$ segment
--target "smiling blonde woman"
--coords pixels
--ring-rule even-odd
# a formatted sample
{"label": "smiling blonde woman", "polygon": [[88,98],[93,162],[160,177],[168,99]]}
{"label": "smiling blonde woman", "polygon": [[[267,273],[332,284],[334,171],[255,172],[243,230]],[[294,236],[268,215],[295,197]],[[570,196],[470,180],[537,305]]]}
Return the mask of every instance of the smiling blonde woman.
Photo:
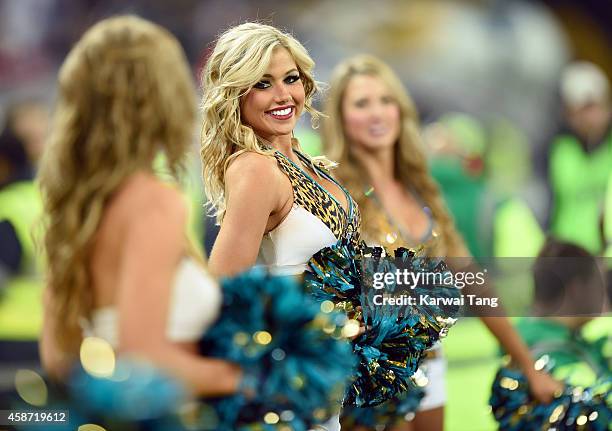
{"label": "smiling blonde woman", "polygon": [[[346,190],[329,175],[320,162],[304,155],[292,133],[300,116],[306,109],[315,119],[319,114],[311,105],[317,89],[312,73],[314,63],[302,45],[290,35],[270,26],[256,23],[246,23],[230,29],[220,36],[206,66],[202,80],[203,92],[202,162],[205,187],[210,204],[221,225],[209,259],[209,266],[216,275],[230,275],[243,271],[257,263],[277,273],[296,275],[304,273],[311,257],[321,249],[334,245],[340,240],[359,241],[359,213],[356,205]],[[333,417],[325,429],[332,430],[340,429],[338,419]]]}
{"label": "smiling blonde woman", "polygon": [[210,204],[218,218],[222,219],[226,209],[225,188],[225,172],[230,162],[245,150],[264,154],[270,154],[263,141],[266,137],[257,135],[257,129],[251,126],[246,119],[242,119],[242,104],[245,95],[253,89],[263,90],[271,86],[270,82],[259,82],[266,72],[275,53],[282,52],[289,55],[293,71],[288,81],[304,93],[295,104],[291,117],[286,123],[290,133],[303,110],[307,111],[316,118],[320,114],[312,106],[313,99],[318,89],[312,73],[314,62],[304,47],[290,35],[271,26],[255,23],[245,23],[226,31],[218,40],[202,76],[203,97],[201,106],[204,115],[202,127],[202,146],[201,151],[204,181]]}
{"label": "smiling blonde woman", "polygon": [[292,36],[268,25],[253,23],[246,23],[230,29],[220,36],[206,66],[202,80],[203,90],[202,162],[205,187],[210,204],[221,224],[220,231],[212,250],[209,262],[212,271],[220,275],[230,275],[244,270],[255,264],[262,264],[284,274],[301,274],[313,254],[347,236],[358,241],[358,210],[350,195],[314,160],[302,153],[293,132],[300,115],[307,110],[315,119],[319,114],[311,105],[318,88],[312,74],[314,63],[303,46]]}

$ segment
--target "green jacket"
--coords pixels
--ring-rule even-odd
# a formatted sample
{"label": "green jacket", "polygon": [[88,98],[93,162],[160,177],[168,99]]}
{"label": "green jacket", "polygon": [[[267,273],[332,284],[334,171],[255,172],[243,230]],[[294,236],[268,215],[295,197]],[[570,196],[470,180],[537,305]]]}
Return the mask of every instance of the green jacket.
{"label": "green jacket", "polygon": [[0,296],[0,340],[36,340],[42,325],[42,307],[41,303],[42,283],[40,278],[41,260],[37,256],[34,240],[32,236],[32,229],[36,227],[42,211],[42,202],[37,185],[32,181],[21,181],[9,185],[0,190],[0,221],[9,221],[14,229],[22,249],[22,255],[19,274],[9,279],[8,284]]}
{"label": "green jacket", "polygon": [[[546,318],[523,318],[518,321],[516,325],[517,330],[531,350],[534,357],[540,357],[543,353],[548,356],[554,377],[578,386],[590,386],[600,377],[610,377],[612,363],[611,340],[607,336],[599,334],[589,337],[588,330],[572,331],[561,323]],[[602,317],[591,322],[586,326],[609,325],[609,317]]]}
{"label": "green jacket", "polygon": [[604,235],[607,246],[606,250],[604,254],[607,258],[612,258],[612,174],[611,174],[608,182],[606,198],[604,212]]}
{"label": "green jacket", "polygon": [[582,246],[594,254],[600,255],[603,247],[600,234],[600,220],[603,208],[603,203],[609,177],[612,173],[612,134],[609,134],[601,145],[589,153],[585,152],[577,138],[571,135],[563,135],[557,138],[553,144],[550,156],[550,179],[553,195],[553,213],[551,227],[552,233],[559,238]]}
{"label": "green jacket", "polygon": [[33,236],[33,229],[37,224],[42,213],[42,203],[39,191],[37,185],[32,181],[20,181],[15,183],[11,184],[0,190],[0,221],[6,221],[10,222],[14,229],[21,245],[23,253],[20,271],[23,273],[30,273],[36,270],[37,266],[37,260],[35,250],[35,244]]}

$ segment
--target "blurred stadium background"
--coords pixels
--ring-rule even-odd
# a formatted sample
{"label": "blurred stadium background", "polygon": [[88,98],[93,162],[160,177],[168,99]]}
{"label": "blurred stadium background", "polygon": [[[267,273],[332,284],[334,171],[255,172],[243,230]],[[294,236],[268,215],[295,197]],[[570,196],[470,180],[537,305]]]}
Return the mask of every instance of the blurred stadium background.
{"label": "blurred stadium background", "polygon": [[[612,73],[612,7],[604,0],[409,0],[261,1],[231,0],[0,0],[0,124],[8,122],[13,107],[27,105],[19,126],[31,169],[44,142],[54,96],[56,73],[67,52],[87,27],[100,19],[115,14],[134,13],[165,26],[181,40],[197,77],[215,36],[231,25],[256,18],[293,32],[316,60],[316,78],[325,83],[334,65],[349,55],[366,52],[379,56],[394,67],[417,102],[424,127],[424,134],[432,155],[432,169],[442,186],[461,230],[475,256],[534,255],[551,221],[551,190],[548,178],[548,151],[553,137],[566,125],[559,85],[564,67],[573,60],[586,60],[597,64],[609,78]],[[496,343],[477,319],[464,319],[444,342],[449,368],[446,429],[453,431],[484,431],[496,428],[487,405],[490,384],[499,362]],[[41,324],[39,299],[41,282],[39,272],[20,268],[20,273],[0,276],[0,392],[12,386],[16,368],[37,365],[35,341]],[[204,242],[206,228],[200,184],[197,138],[194,134],[193,168],[188,184],[193,201],[193,234]],[[311,154],[320,151],[317,131],[310,128],[310,121],[303,121],[297,135]],[[22,211],[23,219],[33,218],[37,210],[37,203],[24,203]],[[609,320],[595,323],[599,330],[610,331]],[[515,232],[524,234],[517,245]],[[0,207],[10,201],[0,199]]]}

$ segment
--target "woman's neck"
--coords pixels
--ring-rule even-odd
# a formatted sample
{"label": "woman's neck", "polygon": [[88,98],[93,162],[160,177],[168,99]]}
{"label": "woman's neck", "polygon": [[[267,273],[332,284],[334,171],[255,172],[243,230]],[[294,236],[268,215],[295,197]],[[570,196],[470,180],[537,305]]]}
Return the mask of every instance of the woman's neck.
{"label": "woman's neck", "polygon": [[293,139],[291,135],[283,135],[281,136],[276,136],[267,141],[273,148],[279,151],[284,155],[290,159],[294,160],[293,143]]}
{"label": "woman's neck", "polygon": [[354,156],[360,165],[365,169],[372,184],[376,188],[386,184],[396,182],[395,173],[394,153],[393,148],[375,151],[368,151],[357,147],[352,151]]}

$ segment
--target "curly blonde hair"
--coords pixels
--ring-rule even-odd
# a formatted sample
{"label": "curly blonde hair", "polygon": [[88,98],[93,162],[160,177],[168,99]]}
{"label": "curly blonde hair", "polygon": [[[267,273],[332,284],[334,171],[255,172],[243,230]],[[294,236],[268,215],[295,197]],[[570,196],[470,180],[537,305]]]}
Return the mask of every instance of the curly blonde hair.
{"label": "curly blonde hair", "polygon": [[[265,74],[275,49],[280,48],[287,49],[296,63],[305,91],[305,108],[315,120],[321,114],[311,106],[318,87],[313,75],[314,62],[304,47],[293,36],[269,25],[249,22],[231,28],[220,36],[202,74],[202,84],[203,94],[201,106],[203,113],[203,121],[201,133],[201,154],[204,185],[209,207],[220,222],[225,212],[225,172],[231,160],[243,152],[250,151],[270,155],[271,153],[250,126],[243,124],[240,109],[240,100]],[[299,144],[294,139],[294,146],[299,150]]]}
{"label": "curly blonde hair", "polygon": [[103,20],[87,31],[69,53],[59,72],[59,93],[50,140],[41,163],[39,179],[44,201],[45,219],[44,249],[48,265],[48,289],[54,305],[52,312],[57,323],[56,339],[65,352],[74,352],[76,340],[80,339],[79,319],[89,316],[92,306],[91,276],[89,266],[93,240],[109,198],[129,175],[138,170],[152,170],[153,159],[161,150],[164,154],[170,171],[176,179],[182,170],[183,159],[192,140],[197,104],[192,76],[181,46],[169,32],[157,25],[134,16],[121,16]]}
{"label": "curly blonde hair", "polygon": [[338,162],[338,166],[334,172],[351,193],[360,208],[362,219],[362,237],[377,240],[389,232],[377,232],[378,223],[374,223],[381,210],[366,194],[368,173],[351,152],[349,143],[344,128],[342,106],[343,99],[347,86],[352,78],[359,75],[378,77],[387,85],[400,110],[400,133],[395,149],[395,172],[401,182],[416,193],[432,211],[432,215],[438,224],[440,237],[430,252],[438,256],[461,256],[465,249],[462,240],[446,207],[436,183],[429,173],[426,156],[420,136],[418,115],[415,105],[398,77],[384,62],[370,55],[358,55],[343,61],[333,70],[330,88],[324,111],[329,118],[323,126],[323,141],[325,153]]}

